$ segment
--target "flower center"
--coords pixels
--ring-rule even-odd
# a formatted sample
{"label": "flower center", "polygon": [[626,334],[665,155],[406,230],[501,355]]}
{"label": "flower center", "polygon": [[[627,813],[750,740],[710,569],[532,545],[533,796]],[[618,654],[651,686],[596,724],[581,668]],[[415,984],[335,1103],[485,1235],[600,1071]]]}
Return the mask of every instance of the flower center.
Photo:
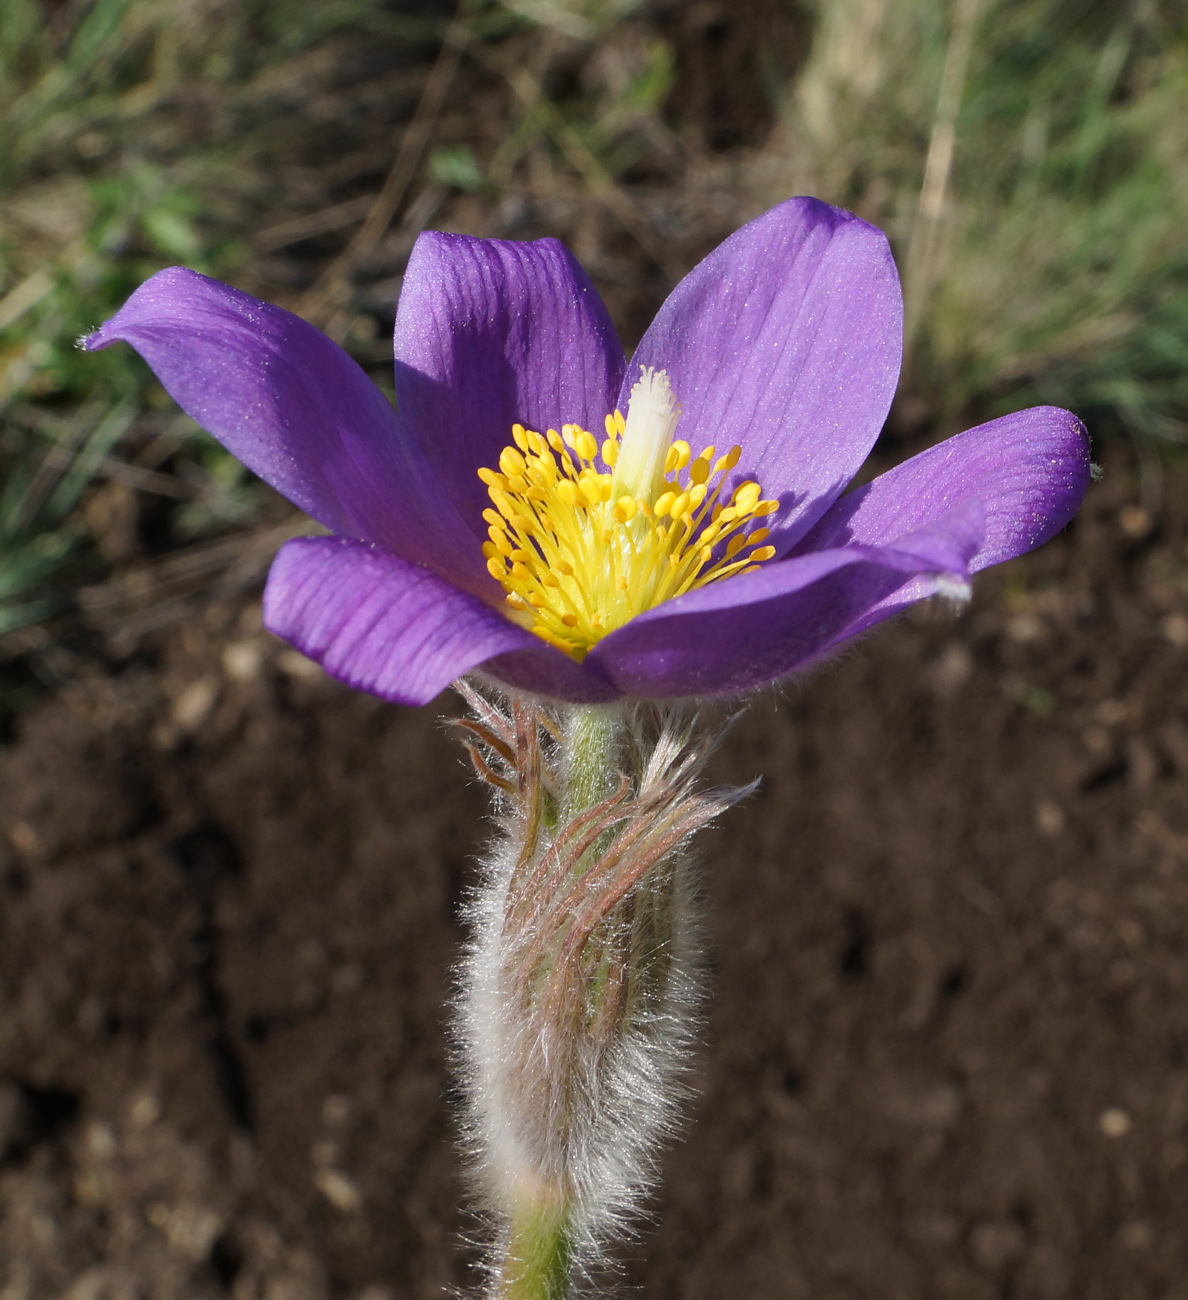
{"label": "flower center", "polygon": [[[717,459],[712,445],[693,458],[688,443],[673,438],[680,414],[665,372],[644,368],[631,393],[626,419],[619,410],[605,418],[606,439],[600,446],[592,433],[571,423],[543,434],[513,425],[513,444],[501,452],[498,470],[479,469],[494,507],[484,511],[489,540],[482,545],[490,573],[503,585],[514,617],[541,638],[580,661],[596,641],[643,612],[699,586],[751,569],[775,554],[775,547],[759,545],[770,535],[766,528],[745,529],[779,507],[775,500],[762,500],[758,482],[742,482],[725,501],[721,496],[722,480],[737,464],[742,450],[737,445]],[[595,467],[599,456],[608,473]]]}

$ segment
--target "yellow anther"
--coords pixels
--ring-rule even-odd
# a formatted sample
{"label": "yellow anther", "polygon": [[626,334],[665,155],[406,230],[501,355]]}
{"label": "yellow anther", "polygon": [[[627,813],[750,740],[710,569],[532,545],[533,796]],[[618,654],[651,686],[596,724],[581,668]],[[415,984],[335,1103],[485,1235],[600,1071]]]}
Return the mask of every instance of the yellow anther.
{"label": "yellow anther", "polygon": [[638,513],[638,504],[635,499],[627,495],[622,495],[615,504],[613,512],[615,519],[620,523],[626,523]]}
{"label": "yellow anther", "polygon": [[613,468],[617,460],[619,451],[619,443],[609,439],[602,444],[601,453],[603,462],[610,467]]}
{"label": "yellow anther", "polygon": [[510,492],[517,494],[522,494],[528,491],[529,485],[527,477],[523,474],[508,474],[507,487]]}
{"label": "yellow anther", "polygon": [[736,445],[728,452],[718,459],[713,468],[714,476],[728,472],[737,465],[741,456],[741,447]]}
{"label": "yellow anther", "polygon": [[539,580],[545,586],[551,588],[557,588],[559,585],[559,580],[554,574],[547,570],[541,572]]}
{"label": "yellow anther", "polygon": [[662,494],[653,504],[653,510],[656,517],[661,518],[668,514],[670,509],[677,498],[677,494],[670,490]]}
{"label": "yellow anther", "polygon": [[746,539],[740,535],[735,535],[728,543],[726,549],[726,554],[727,558],[732,558],[738,554],[746,545]]}
{"label": "yellow anther", "polygon": [[779,508],[779,503],[775,500],[765,500],[758,503],[751,513],[755,517],[763,517],[775,513]]}
{"label": "yellow anther", "polygon": [[575,505],[578,492],[577,486],[570,480],[564,479],[558,482],[555,489],[556,496],[565,504],[571,506]]}
{"label": "yellow anther", "polygon": [[561,621],[563,625],[569,628],[573,628],[578,624],[578,616],[570,611],[561,615]]}
{"label": "yellow anther", "polygon": [[620,436],[625,432],[626,425],[626,421],[625,417],[621,411],[616,409],[614,416],[615,426],[617,431]]}
{"label": "yellow anther", "polygon": [[522,451],[527,449],[526,428],[521,424],[517,423],[512,425],[512,436],[515,443]]}
{"label": "yellow anther", "polygon": [[482,544],[481,551],[485,558],[489,560],[495,559],[500,554],[493,542],[487,541]]}
{"label": "yellow anther", "polygon": [[704,502],[708,489],[706,483],[699,483],[690,489],[689,494],[689,499],[690,509],[695,510]]}
{"label": "yellow anther", "polygon": [[752,562],[756,564],[769,559],[773,558],[776,552],[775,547],[770,545],[758,548],[747,558]]}
{"label": "yellow anther", "polygon": [[503,476],[488,468],[480,468],[477,472],[479,478],[487,487],[499,487],[501,488],[506,486]]}
{"label": "yellow anther", "polygon": [[617,580],[617,585],[620,591],[627,591],[629,585],[626,576],[620,575]]}
{"label": "yellow anther", "polygon": [[688,493],[683,492],[675,499],[670,507],[670,512],[674,520],[680,519],[687,513],[690,499]]}
{"label": "yellow anther", "polygon": [[770,530],[765,528],[759,528],[749,535],[746,540],[746,545],[756,545],[761,542],[765,541],[770,534]]}
{"label": "yellow anther", "polygon": [[491,575],[497,580],[502,582],[506,572],[505,564],[498,558],[488,558],[487,568]]}
{"label": "yellow anther", "polygon": [[691,455],[691,450],[688,443],[682,440],[674,440],[669,449],[669,454],[666,459],[665,472],[670,473],[684,469],[689,463]]}
{"label": "yellow anther", "polygon": [[547,432],[546,436],[549,446],[556,452],[562,451],[564,444],[560,435],[556,429],[550,428]]}
{"label": "yellow anther", "polygon": [[526,434],[529,447],[533,453],[538,455],[542,454],[548,444],[539,432],[529,431]]}
{"label": "yellow anther", "polygon": [[500,453],[499,465],[502,472],[509,477],[523,475],[527,467],[527,463],[521,453],[512,447],[507,447]]}
{"label": "yellow anther", "polygon": [[697,485],[704,484],[710,476],[710,463],[703,455],[691,462],[689,469],[689,476],[692,482]]}
{"label": "yellow anther", "polygon": [[565,576],[573,576],[575,571],[572,565],[563,560],[558,560],[555,566],[558,572]]}
{"label": "yellow anther", "polygon": [[616,436],[618,431],[614,415],[609,413],[604,418],[604,427],[608,437],[613,440]]}
{"label": "yellow anther", "polygon": [[575,446],[578,453],[582,458],[588,461],[594,460],[598,453],[598,444],[591,432],[584,430],[579,430],[575,436]]}
{"label": "yellow anther", "polygon": [[732,503],[740,514],[748,514],[753,511],[759,500],[761,489],[759,483],[748,481],[740,485],[733,494]]}
{"label": "yellow anther", "polygon": [[482,518],[494,528],[503,528],[503,517],[494,510],[487,508],[483,511]]}

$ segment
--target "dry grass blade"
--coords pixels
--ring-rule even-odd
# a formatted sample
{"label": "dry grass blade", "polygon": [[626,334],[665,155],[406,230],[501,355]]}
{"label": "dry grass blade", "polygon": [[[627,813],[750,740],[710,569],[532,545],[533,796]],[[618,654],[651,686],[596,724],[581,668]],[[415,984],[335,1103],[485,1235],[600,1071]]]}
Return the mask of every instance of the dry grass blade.
{"label": "dry grass blade", "polygon": [[305,518],[294,518],[281,525],[258,529],[221,540],[198,544],[165,556],[100,585],[82,588],[77,595],[87,623],[103,632],[119,631],[126,620],[169,599],[206,591],[213,580],[220,577],[236,584],[250,581],[264,572],[280,545],[295,537],[313,535],[323,530]]}
{"label": "dry grass blade", "polygon": [[495,72],[506,81],[523,105],[529,118],[535,119],[582,178],[590,194],[613,214],[652,261],[673,284],[682,278],[687,268],[671,257],[639,210],[635,202],[544,94],[538,78],[524,66],[512,66],[485,46],[472,43],[466,52],[483,66]]}
{"label": "dry grass blade", "polygon": [[904,278],[905,294],[905,346],[909,349],[926,307],[929,291],[939,272],[938,259],[941,228],[945,212],[956,143],[956,124],[966,82],[976,27],[986,0],[955,0],[953,22],[945,59],[941,85],[915,220],[913,224]]}
{"label": "dry grass blade", "polygon": [[[413,119],[403,135],[400,147],[383,186],[371,203],[361,228],[345,249],[325,270],[298,303],[297,312],[315,324],[325,324],[337,315],[345,288],[353,271],[382,238],[400,207],[416,174],[469,38],[467,31],[458,18],[454,20],[427,80]],[[336,319],[325,331],[338,339],[345,335],[347,321]]]}
{"label": "dry grass blade", "polygon": [[88,403],[73,414],[56,444],[46,449],[26,490],[14,523],[13,532],[20,532],[29,525],[74,459],[79,449],[102,417],[102,406],[98,401]]}
{"label": "dry grass blade", "polygon": [[334,232],[365,218],[375,203],[376,196],[368,194],[359,196],[320,210],[278,223],[263,230],[252,239],[252,246],[257,253],[272,252],[320,235]]}
{"label": "dry grass blade", "polygon": [[0,330],[6,329],[17,321],[28,310],[36,305],[52,290],[54,283],[52,275],[44,268],[38,268],[21,282],[0,300]]}

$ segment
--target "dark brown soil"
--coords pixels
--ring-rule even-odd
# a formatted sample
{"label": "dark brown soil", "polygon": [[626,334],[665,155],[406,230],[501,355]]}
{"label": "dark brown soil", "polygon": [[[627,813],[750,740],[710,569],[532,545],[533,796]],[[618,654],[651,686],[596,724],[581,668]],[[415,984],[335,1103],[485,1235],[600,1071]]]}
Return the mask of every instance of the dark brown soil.
{"label": "dark brown soil", "polygon": [[[704,837],[715,913],[716,991],[691,1132],[670,1157],[657,1225],[628,1261],[628,1279],[648,1297],[846,1300],[1184,1300],[1188,1285],[1188,479],[1170,470],[1161,503],[1140,508],[1129,460],[1119,451],[1075,527],[1040,553],[980,581],[972,610],[958,619],[937,610],[904,620],[782,694],[757,699],[716,762],[720,779],[765,778],[761,794]],[[484,800],[440,718],[458,703],[411,712],[348,693],[262,633],[253,606],[218,606],[140,650],[121,673],[81,681],[28,713],[0,764],[0,1288],[2,1300],[254,1300],[403,1300],[472,1285],[448,1106],[443,1003],[461,936],[455,912],[484,832]]]}

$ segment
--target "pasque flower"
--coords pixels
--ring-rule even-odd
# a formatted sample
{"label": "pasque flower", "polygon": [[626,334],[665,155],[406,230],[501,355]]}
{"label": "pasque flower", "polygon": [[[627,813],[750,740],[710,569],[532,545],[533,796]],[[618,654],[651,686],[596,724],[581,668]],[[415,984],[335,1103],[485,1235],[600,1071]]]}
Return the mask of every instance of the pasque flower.
{"label": "pasque flower", "polygon": [[795,198],[745,226],[702,262],[670,295],[628,366],[603,303],[577,263],[557,241],[522,243],[422,234],[411,255],[396,319],[396,410],[343,351],[301,319],[185,269],[157,274],[85,346],[131,342],[182,407],[258,474],[327,527],[332,535],[289,541],[276,557],[265,594],[265,623],[344,681],[398,701],[421,704],[472,671],[545,699],[458,683],[474,714],[465,725],[477,773],[494,788],[499,828],[472,898],[455,1028],[474,1170],[493,1224],[489,1294],[503,1300],[557,1300],[633,1221],[679,1109],[705,979],[692,836],[747,791],[703,788],[702,770],[714,743],[691,704],[632,704],[742,692],[787,675],[919,598],[966,591],[971,573],[1044,542],[1078,509],[1089,478],[1087,437],[1078,419],[1052,407],[1024,411],[965,432],[847,493],[887,416],[900,368],[903,306],[886,238],[847,212]]}
{"label": "pasque flower", "polygon": [[254,471],[330,530],[331,536],[290,540],[276,556],[265,594],[265,623],[342,680],[398,702],[425,703],[452,680],[477,669],[508,685],[576,703],[598,703],[626,696],[672,698],[741,692],[785,676],[904,606],[940,591],[964,591],[971,573],[1037,546],[1065,525],[1079,506],[1090,477],[1084,426],[1066,410],[1037,407],[970,429],[845,494],[881,429],[897,384],[903,339],[900,286],[884,235],[849,213],[803,197],[779,205],[729,237],[674,289],[627,365],[604,304],[574,258],[555,240],[521,243],[426,232],[411,254],[396,318],[396,410],[343,351],[300,318],[205,277],[176,267],[153,276],[85,345],[93,350],[124,339],[142,354],[180,405]]}

